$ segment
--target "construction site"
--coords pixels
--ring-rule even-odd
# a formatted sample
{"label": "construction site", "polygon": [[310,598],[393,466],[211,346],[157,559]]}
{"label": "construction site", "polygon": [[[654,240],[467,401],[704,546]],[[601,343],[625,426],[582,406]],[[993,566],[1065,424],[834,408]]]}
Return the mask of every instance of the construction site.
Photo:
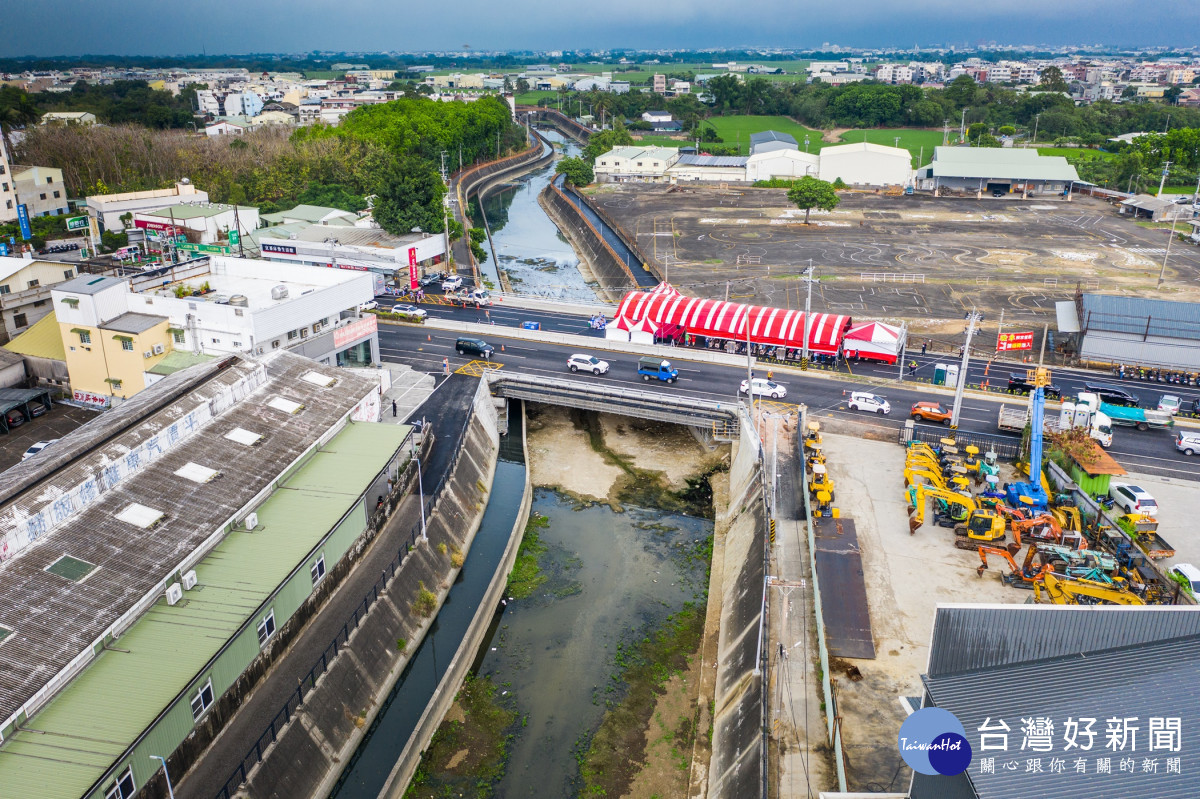
{"label": "construction site", "polygon": [[[986,436],[910,422],[897,440],[895,431],[807,412],[797,433],[798,515],[810,530],[805,547],[813,563],[813,592],[808,607],[817,620],[816,628],[803,629],[791,604],[780,621],[778,659],[786,664],[791,648],[802,644],[822,654],[816,673],[829,681],[833,746],[825,753],[817,730],[777,735],[773,763],[784,790],[804,790],[804,781],[839,774],[847,791],[904,794],[912,776],[897,756],[897,733],[907,716],[921,706],[936,614],[948,604],[1145,607],[1195,605],[1190,589],[1169,577],[1164,563],[1176,553],[1161,534],[1156,516],[1107,507],[1110,484],[1125,474],[1086,430],[1060,423],[1061,408],[1046,406],[1047,369],[1031,371],[1032,392],[1024,409],[1025,435],[1020,447],[990,449]],[[769,423],[771,402],[758,415]]]}

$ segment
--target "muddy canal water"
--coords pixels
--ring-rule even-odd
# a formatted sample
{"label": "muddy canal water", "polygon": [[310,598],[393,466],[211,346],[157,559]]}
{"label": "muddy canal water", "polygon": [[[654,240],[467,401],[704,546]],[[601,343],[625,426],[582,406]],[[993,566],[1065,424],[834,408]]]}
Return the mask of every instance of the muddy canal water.
{"label": "muddy canal water", "polygon": [[576,753],[584,750],[608,707],[620,700],[622,664],[633,655],[629,649],[690,601],[703,601],[707,563],[694,555],[712,533],[712,521],[628,506],[619,514],[606,505],[585,506],[555,490],[537,489],[532,510],[549,522],[537,532],[547,550],[541,557],[542,572],[549,578],[530,598],[509,603],[497,632],[487,646],[479,673],[490,678],[502,700],[510,695],[523,724],[510,744],[508,767],[494,795],[506,797],[564,797],[578,795],[582,786]]}

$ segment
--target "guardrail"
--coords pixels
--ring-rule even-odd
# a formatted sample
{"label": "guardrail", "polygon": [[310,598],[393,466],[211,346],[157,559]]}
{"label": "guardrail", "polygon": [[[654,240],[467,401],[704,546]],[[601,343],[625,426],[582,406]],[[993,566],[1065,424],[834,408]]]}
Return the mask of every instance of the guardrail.
{"label": "guardrail", "polygon": [[1020,439],[1002,435],[955,430],[943,426],[917,425],[909,421],[899,431],[899,444],[906,446],[914,441],[935,444],[946,438],[953,438],[959,448],[971,445],[978,447],[980,453],[995,452],[998,457],[1014,461],[1020,454]]}
{"label": "guardrail", "polygon": [[576,381],[491,371],[486,375],[494,394],[502,397],[562,405],[577,408],[625,415],[700,428],[712,434],[715,439],[728,441],[738,436],[738,412],[741,402],[723,402],[693,398],[677,398],[653,392],[586,384]]}

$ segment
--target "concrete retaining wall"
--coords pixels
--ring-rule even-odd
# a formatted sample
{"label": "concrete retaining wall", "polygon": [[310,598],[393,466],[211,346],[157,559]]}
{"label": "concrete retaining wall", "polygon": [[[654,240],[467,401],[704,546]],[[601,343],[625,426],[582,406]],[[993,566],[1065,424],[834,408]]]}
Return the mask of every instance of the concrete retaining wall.
{"label": "concrete retaining wall", "polygon": [[635,240],[628,236],[622,227],[593,200],[582,192],[574,191],[573,196],[585,204],[603,220],[608,226],[654,277],[662,282],[664,278],[663,272],[658,263],[652,259],[647,257],[644,252],[640,250]]}
{"label": "concrete retaining wall", "polygon": [[521,106],[517,108],[517,114],[525,114],[532,121],[540,122],[556,129],[585,146],[594,131],[579,123],[556,110],[531,106]]}
{"label": "concrete retaining wall", "polygon": [[728,528],[719,551],[715,546],[713,575],[721,574],[720,584],[710,585],[710,602],[721,602],[711,761],[708,768],[708,797],[751,797],[761,795],[765,764],[763,760],[763,674],[759,669],[759,639],[762,622],[767,522],[758,436],[743,414],[741,438],[737,441],[730,469],[730,493],[727,517]]}
{"label": "concrete retaining wall", "polygon": [[599,286],[601,297],[609,302],[618,303],[624,293],[637,288],[637,283],[629,268],[595,228],[552,182],[539,195],[539,204],[571,244]]}
{"label": "concrete retaining wall", "polygon": [[[243,791],[250,796],[326,797],[377,714],[382,703],[434,621],[436,613],[426,619],[410,611],[422,584],[436,593],[440,609],[458,571],[449,559],[453,548],[468,552],[482,516],[493,479],[499,442],[495,410],[481,380],[459,461],[427,519],[428,542],[421,542],[412,550],[346,645],[278,739],[267,758],[251,773]],[[404,653],[397,650],[397,639],[408,641]],[[448,552],[442,555],[436,547],[444,542]]]}
{"label": "concrete retaining wall", "polygon": [[[532,487],[527,465],[522,500],[506,549],[477,610],[468,633],[450,664],[433,701],[427,707],[380,794],[381,799],[402,799],[422,755],[450,708],[477,654],[489,627],[489,621],[502,596],[517,555],[532,502]],[[527,451],[526,441],[522,440],[522,448]]]}

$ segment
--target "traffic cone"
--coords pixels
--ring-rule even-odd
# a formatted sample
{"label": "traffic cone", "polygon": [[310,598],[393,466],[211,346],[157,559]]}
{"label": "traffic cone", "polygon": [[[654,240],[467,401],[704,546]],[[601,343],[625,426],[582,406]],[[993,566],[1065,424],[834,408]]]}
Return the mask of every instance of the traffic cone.
{"label": "traffic cone", "polygon": [[502,343],[501,347],[501,351],[504,352],[505,350],[505,345]]}
{"label": "traffic cone", "polygon": [[431,335],[429,334],[427,334],[427,342],[431,341]]}

